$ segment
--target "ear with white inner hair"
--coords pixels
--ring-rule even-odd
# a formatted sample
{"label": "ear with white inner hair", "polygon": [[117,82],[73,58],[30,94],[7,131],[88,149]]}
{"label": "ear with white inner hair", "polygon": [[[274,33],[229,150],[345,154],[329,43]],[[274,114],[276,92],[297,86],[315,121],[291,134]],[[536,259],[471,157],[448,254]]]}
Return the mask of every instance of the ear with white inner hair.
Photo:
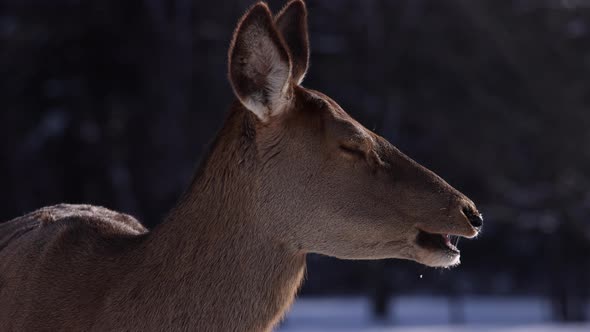
{"label": "ear with white inner hair", "polygon": [[291,61],[289,53],[279,33],[275,28],[271,12],[265,3],[260,2],[252,7],[240,20],[234,33],[229,52],[229,78],[235,94],[244,106],[257,115],[259,119],[266,122],[273,116],[278,114],[287,108],[290,99]]}
{"label": "ear with white inner hair", "polygon": [[306,5],[303,0],[292,0],[282,9],[276,17],[275,21],[277,28],[283,37],[288,48],[292,59],[292,76],[295,83],[300,84],[303,80],[308,68],[310,51],[308,34],[307,13]]}

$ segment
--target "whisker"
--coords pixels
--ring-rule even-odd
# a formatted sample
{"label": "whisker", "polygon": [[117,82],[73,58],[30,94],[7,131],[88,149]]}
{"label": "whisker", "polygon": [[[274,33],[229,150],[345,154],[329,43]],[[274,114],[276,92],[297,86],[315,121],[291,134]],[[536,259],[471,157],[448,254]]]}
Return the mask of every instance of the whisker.
{"label": "whisker", "polygon": [[454,241],[455,243],[453,244],[456,248],[458,244],[461,237],[459,236],[455,236],[455,241]]}

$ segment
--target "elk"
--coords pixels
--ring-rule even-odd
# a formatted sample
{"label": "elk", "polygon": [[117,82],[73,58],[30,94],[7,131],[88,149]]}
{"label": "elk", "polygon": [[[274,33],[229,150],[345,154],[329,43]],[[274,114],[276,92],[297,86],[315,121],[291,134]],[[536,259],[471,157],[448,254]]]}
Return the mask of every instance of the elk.
{"label": "elk", "polygon": [[165,219],[150,232],[131,216],[95,206],[62,204],[43,208],[0,225],[0,324],[2,331],[270,331],[280,320],[293,301],[304,275],[306,253],[317,253],[344,259],[372,259],[395,258],[412,260],[432,267],[450,267],[459,263],[460,253],[450,240],[452,236],[475,238],[482,225],[482,219],[473,202],[432,172],[412,160],[389,143],[354,120],[334,101],[324,94],[301,86],[308,67],[309,49],[306,6],[302,0],[292,0],[274,18],[265,3],[257,3],[240,19],[231,42],[228,61],[229,77],[236,98],[221,130],[187,190]]}

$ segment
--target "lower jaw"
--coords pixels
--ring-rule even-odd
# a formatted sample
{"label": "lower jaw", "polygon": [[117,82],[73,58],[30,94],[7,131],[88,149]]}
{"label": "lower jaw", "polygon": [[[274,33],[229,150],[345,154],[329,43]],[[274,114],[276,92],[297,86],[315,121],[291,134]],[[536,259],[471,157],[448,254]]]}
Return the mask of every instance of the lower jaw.
{"label": "lower jaw", "polygon": [[456,266],[460,264],[460,254],[458,253],[447,251],[438,251],[426,250],[425,254],[421,255],[421,259],[419,262],[425,265],[433,267],[437,267],[448,268]]}
{"label": "lower jaw", "polygon": [[460,252],[456,248],[452,248],[447,246],[443,244],[426,242],[426,243],[416,240],[416,247],[418,247],[420,252],[418,262],[428,266],[435,267],[449,268],[456,266],[460,264]]}
{"label": "lower jaw", "polygon": [[448,261],[442,266],[440,267],[444,267],[448,268],[458,266],[460,263],[460,255],[457,255]]}

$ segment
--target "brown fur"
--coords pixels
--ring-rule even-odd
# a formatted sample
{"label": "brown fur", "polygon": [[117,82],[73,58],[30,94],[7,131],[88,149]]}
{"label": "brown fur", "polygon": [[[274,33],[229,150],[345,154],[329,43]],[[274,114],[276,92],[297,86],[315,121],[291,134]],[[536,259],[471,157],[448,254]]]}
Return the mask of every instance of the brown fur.
{"label": "brown fur", "polygon": [[[416,240],[420,231],[474,237],[477,233],[462,211],[476,211],[472,202],[437,176],[404,155],[384,139],[369,131],[351,118],[330,97],[297,85],[307,69],[308,48],[305,4],[300,0],[294,0],[280,13],[278,30],[265,4],[256,4],[241,21],[230,50],[230,80],[241,103],[236,101],[206,160],[178,204],[158,227],[149,232],[133,217],[98,207],[82,205],[60,205],[44,208],[0,225],[0,326],[3,331],[268,331],[278,322],[293,300],[304,274],[306,253],[312,252],[350,259],[404,258],[430,265],[445,266],[453,263],[446,253],[420,247]],[[269,57],[265,67],[244,63],[246,53],[253,62],[266,55],[254,52],[251,38],[260,38],[259,44],[281,56]],[[276,67],[288,68],[286,80],[268,77]],[[239,39],[248,24],[257,25],[255,33],[247,33],[249,40]],[[250,107],[268,106],[267,113],[258,113]],[[254,98],[258,104],[243,103],[244,98]],[[276,98],[277,104],[267,103],[269,97]],[[298,25],[297,29],[284,28],[290,24]],[[242,65],[231,65],[236,58]]]}

